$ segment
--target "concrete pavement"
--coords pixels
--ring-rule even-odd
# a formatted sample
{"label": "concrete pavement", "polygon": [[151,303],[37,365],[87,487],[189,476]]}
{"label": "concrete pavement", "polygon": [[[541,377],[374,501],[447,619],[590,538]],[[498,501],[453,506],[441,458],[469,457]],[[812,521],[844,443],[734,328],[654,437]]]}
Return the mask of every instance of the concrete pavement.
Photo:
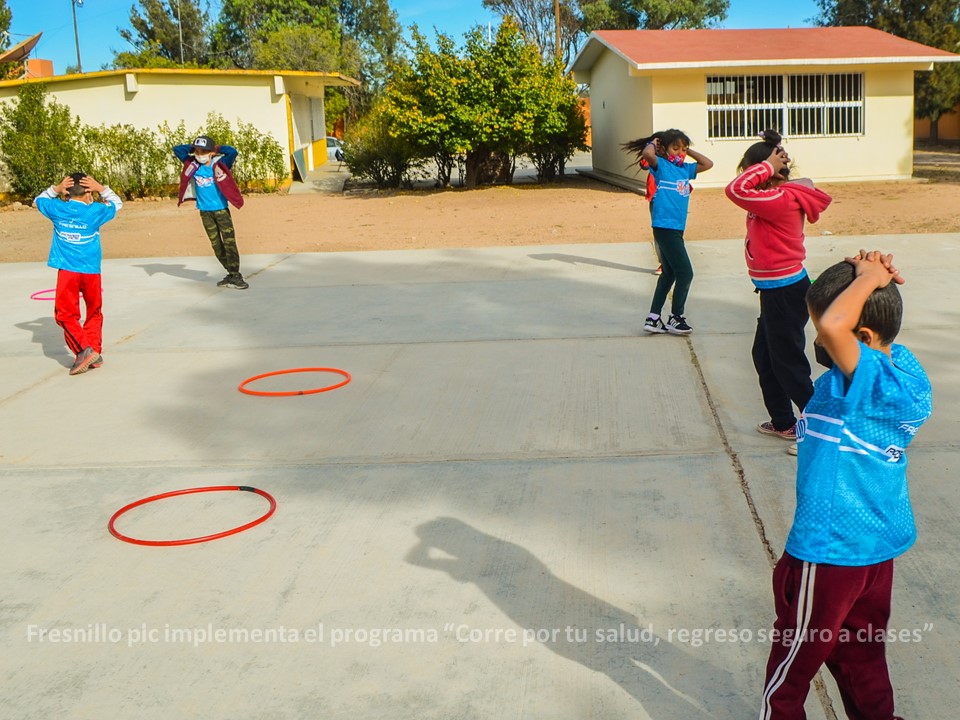
{"label": "concrete pavement", "polygon": [[[754,432],[763,413],[749,354],[756,306],[736,240],[689,243],[697,275],[687,310],[695,335],[644,337],[639,329],[656,279],[649,244],[623,244],[464,250],[244,256],[250,291],[215,288],[222,273],[213,257],[105,261],[105,366],[74,378],[50,304],[28,297],[54,283],[53,271],[33,262],[3,266],[8,300],[0,310],[0,538],[3,548],[0,715],[5,718],[379,718],[736,719],[756,717],[772,613],[770,562],[781,552],[792,515],[794,463],[783,442]],[[909,719],[951,718],[960,699],[956,466],[960,380],[956,372],[959,234],[882,238],[810,238],[808,266],[814,273],[864,244],[894,251],[906,278],[903,342],[915,350],[934,382],[935,413],[910,450],[910,475],[921,540],[897,563],[892,627],[907,633],[888,648],[899,713]],[[164,491],[212,485],[253,485],[275,495],[279,509],[266,523],[224,540],[156,549],[121,543],[105,530],[112,513],[129,502]],[[117,523],[125,534],[154,539],[199,536],[248,522],[265,511],[266,502],[250,493],[214,493],[176,498],[135,509]],[[293,367],[338,367],[352,373],[352,383],[330,393],[278,398],[244,396],[236,386],[251,375]],[[300,390],[335,382],[328,372],[264,379],[257,389]],[[810,718],[844,717],[830,682],[807,702]]]}

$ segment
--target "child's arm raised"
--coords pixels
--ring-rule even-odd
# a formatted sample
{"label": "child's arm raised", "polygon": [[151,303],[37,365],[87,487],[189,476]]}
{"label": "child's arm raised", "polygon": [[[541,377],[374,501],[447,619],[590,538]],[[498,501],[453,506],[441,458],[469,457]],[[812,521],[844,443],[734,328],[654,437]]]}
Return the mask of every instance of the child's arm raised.
{"label": "child's arm raised", "polygon": [[658,168],[658,157],[657,153],[660,147],[659,139],[655,137],[652,141],[648,142],[641,152],[640,157],[647,162],[649,168],[654,169]]}
{"label": "child's arm raised", "polygon": [[698,174],[711,169],[714,164],[710,159],[698,152],[688,148],[687,151],[687,155],[697,161],[696,169]]}
{"label": "child's arm raised", "polygon": [[865,303],[874,290],[885,287],[891,282],[904,283],[892,261],[892,254],[883,255],[879,250],[867,252],[861,249],[859,256],[845,259],[856,267],[855,280],[839,294],[819,318],[813,318],[818,334],[818,341],[829,354],[835,363],[848,378],[852,377],[860,358],[860,340],[855,333],[859,328],[859,322]]}

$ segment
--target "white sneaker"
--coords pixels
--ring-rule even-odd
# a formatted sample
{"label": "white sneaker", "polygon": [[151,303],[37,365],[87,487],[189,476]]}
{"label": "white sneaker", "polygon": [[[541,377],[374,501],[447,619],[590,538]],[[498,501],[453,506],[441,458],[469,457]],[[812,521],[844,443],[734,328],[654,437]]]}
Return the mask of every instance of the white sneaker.
{"label": "white sneaker", "polygon": [[796,443],[794,443],[789,446],[787,450],[787,453],[792,456],[797,456],[798,454],[798,447]]}

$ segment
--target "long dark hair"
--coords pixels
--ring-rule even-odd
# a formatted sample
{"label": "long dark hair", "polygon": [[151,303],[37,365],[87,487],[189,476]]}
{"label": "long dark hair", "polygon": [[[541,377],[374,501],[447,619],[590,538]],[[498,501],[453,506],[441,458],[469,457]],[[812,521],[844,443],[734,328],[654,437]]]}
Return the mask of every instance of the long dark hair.
{"label": "long dark hair", "polygon": [[[746,151],[737,168],[738,174],[750,167],[767,160],[770,156],[782,143],[782,137],[778,131],[771,129],[766,129],[762,135],[762,141],[751,145]],[[790,171],[790,166],[786,166],[778,173],[782,179],[788,179]]]}
{"label": "long dark hair", "polygon": [[636,155],[636,161],[631,165],[637,165],[640,161],[642,152],[645,146],[656,139],[659,140],[659,155],[665,157],[667,148],[675,142],[679,140],[685,143],[688,147],[692,145],[690,138],[682,131],[678,129],[670,129],[659,131],[648,137],[640,138],[621,144],[621,148],[624,152],[631,153]]}

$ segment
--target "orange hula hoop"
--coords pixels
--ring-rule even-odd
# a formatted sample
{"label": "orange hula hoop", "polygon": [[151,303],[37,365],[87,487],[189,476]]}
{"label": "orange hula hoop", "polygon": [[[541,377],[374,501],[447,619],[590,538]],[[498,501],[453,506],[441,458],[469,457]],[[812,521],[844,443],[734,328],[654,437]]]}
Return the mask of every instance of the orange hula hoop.
{"label": "orange hula hoop", "polygon": [[[330,391],[344,386],[352,380],[350,373],[341,369],[328,367],[314,367],[312,368],[296,368],[274,371],[256,375],[245,380],[238,386],[238,390],[243,393],[256,396],[273,397],[296,396],[314,394]],[[324,387],[304,390],[286,391],[262,391],[252,390],[246,387],[248,384],[264,378],[300,372],[331,372],[342,376],[346,378],[340,382]]]}

